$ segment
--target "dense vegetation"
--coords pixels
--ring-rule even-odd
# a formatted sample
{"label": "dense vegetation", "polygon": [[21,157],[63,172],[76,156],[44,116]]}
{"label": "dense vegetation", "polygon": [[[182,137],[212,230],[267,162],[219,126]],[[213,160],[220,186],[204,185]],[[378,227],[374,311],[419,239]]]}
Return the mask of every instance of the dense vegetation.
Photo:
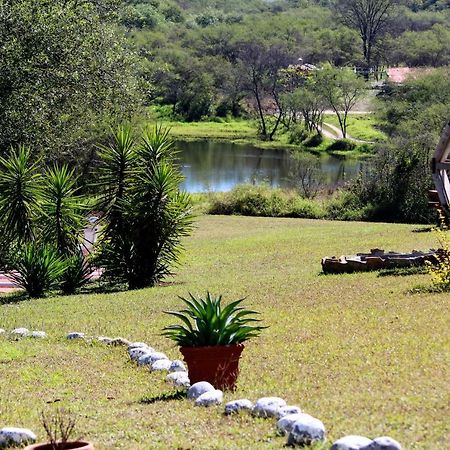
{"label": "dense vegetation", "polygon": [[[95,142],[106,142],[108,128],[126,120],[140,124],[153,120],[192,122],[206,120],[251,120],[258,125],[253,137],[268,142],[279,139],[289,145],[344,152],[354,149],[354,144],[345,140],[324,144],[321,134],[325,111],[331,109],[345,139],[348,127],[348,113],[371,89],[370,81],[384,79],[384,68],[394,64],[444,66],[439,73],[399,86],[385,85],[377,107],[379,125],[388,137],[388,143],[360,145],[356,151],[375,152],[374,167],[344,193],[344,197],[362,214],[349,214],[353,217],[383,220],[427,221],[431,217],[425,207],[424,192],[429,186],[427,159],[448,111],[448,64],[450,60],[450,9],[445,1],[430,2],[385,0],[374,0],[378,13],[376,27],[350,19],[348,11],[358,11],[358,17],[369,19],[366,0],[309,1],[304,0],[248,1],[203,0],[191,1],[129,0],[87,1],[0,0],[0,37],[4,44],[0,49],[0,153],[6,155],[10,146],[28,145],[33,149],[32,160],[42,155],[48,161],[60,160],[78,173],[77,186],[85,188],[100,164]],[[301,195],[308,197],[303,186]]]}

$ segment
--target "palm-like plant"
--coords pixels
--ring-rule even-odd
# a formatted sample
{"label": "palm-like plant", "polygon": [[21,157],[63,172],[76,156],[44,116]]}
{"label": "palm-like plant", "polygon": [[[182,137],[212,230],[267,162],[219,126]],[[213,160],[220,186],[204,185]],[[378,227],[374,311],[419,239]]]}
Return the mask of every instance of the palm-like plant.
{"label": "palm-like plant", "polygon": [[61,256],[68,257],[78,253],[80,248],[85,221],[86,204],[84,200],[77,192],[78,190],[76,186],[77,179],[74,174],[74,171],[69,169],[66,165],[54,165],[45,172],[43,180],[42,205],[41,203],[42,215],[40,219],[43,239],[47,242],[51,243],[56,246],[58,251]]}
{"label": "palm-like plant", "polygon": [[258,313],[240,306],[244,299],[237,300],[225,306],[222,305],[222,296],[212,297],[208,291],[205,299],[195,297],[189,292],[189,299],[180,297],[187,307],[179,312],[171,311],[166,311],[166,313],[176,317],[182,321],[184,325],[171,325],[164,328],[162,334],[173,340],[181,347],[197,347],[239,344],[259,335],[262,330],[268,327],[252,324],[261,320],[254,318]]}
{"label": "palm-like plant", "polygon": [[65,259],[66,268],[60,279],[60,287],[62,292],[67,295],[73,294],[88,283],[93,270],[89,262],[80,251],[78,254],[75,254]]}
{"label": "palm-like plant", "polygon": [[7,157],[0,157],[0,221],[1,231],[3,238],[9,241],[25,242],[33,238],[34,234],[34,222],[40,211],[39,201],[40,189],[40,175],[38,171],[38,161],[31,162],[31,152],[28,147],[22,146],[15,150],[11,150]]}
{"label": "palm-like plant", "polygon": [[157,125],[153,130],[147,131],[138,145],[135,146],[129,129],[121,129],[116,133],[111,146],[102,148],[103,167],[101,182],[102,193],[97,208],[105,211],[103,232],[100,238],[100,253],[97,263],[104,268],[104,276],[115,282],[127,282],[131,289],[152,286],[164,277],[171,273],[171,268],[178,263],[181,249],[181,239],[191,231],[192,219],[189,195],[178,190],[183,177],[173,163],[173,141],[169,139],[167,130]]}
{"label": "palm-like plant", "polygon": [[31,297],[38,298],[44,296],[45,292],[55,287],[66,269],[66,263],[60,258],[56,249],[48,245],[32,242],[24,245],[19,249],[11,260],[10,265],[11,271],[6,275],[11,279],[20,287],[26,290]]}

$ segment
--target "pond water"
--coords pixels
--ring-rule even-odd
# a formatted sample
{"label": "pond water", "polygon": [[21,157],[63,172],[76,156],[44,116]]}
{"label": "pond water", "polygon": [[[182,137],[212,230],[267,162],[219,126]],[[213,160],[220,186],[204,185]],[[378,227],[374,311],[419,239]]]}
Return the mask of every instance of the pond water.
{"label": "pond water", "polygon": [[[176,143],[179,151],[180,166],[185,178],[182,188],[189,192],[223,192],[228,191],[238,184],[249,183],[257,184],[265,183],[273,187],[291,187],[293,183],[292,179],[295,163],[289,152],[285,150],[259,149],[249,145],[244,145],[206,141],[185,142],[181,141]],[[330,187],[335,187],[353,178],[360,172],[361,162],[356,160],[343,159],[328,155],[317,157],[319,162],[324,184]]]}

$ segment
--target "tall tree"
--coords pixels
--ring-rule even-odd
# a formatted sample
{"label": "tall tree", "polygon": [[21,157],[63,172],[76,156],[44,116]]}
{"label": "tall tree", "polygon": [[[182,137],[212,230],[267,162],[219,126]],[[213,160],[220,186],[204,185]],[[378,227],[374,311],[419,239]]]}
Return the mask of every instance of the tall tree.
{"label": "tall tree", "polygon": [[260,134],[263,139],[272,140],[277,130],[283,115],[283,109],[280,96],[283,88],[281,69],[286,68],[292,60],[286,49],[279,45],[268,46],[264,44],[252,41],[238,43],[239,53],[239,65],[243,75],[243,86],[244,90],[252,94],[260,126]]}
{"label": "tall tree", "polygon": [[337,4],[337,8],[342,21],[346,25],[357,30],[361,38],[364,57],[369,70],[372,66],[372,51],[377,40],[384,29],[387,23],[394,5],[394,0],[338,0]]}
{"label": "tall tree", "polygon": [[117,0],[51,0],[0,0],[0,152],[5,152],[10,146],[27,145],[51,158],[70,159],[80,161],[80,157],[95,138],[95,132],[107,122],[130,114],[138,105],[137,84],[133,74],[134,58],[125,48],[114,24]]}
{"label": "tall tree", "polygon": [[350,68],[337,68],[327,64],[317,75],[317,86],[325,100],[335,113],[338,119],[343,138],[347,137],[347,120],[349,112],[353,109],[356,103],[361,96],[365,88],[365,84],[362,78],[358,77]]}

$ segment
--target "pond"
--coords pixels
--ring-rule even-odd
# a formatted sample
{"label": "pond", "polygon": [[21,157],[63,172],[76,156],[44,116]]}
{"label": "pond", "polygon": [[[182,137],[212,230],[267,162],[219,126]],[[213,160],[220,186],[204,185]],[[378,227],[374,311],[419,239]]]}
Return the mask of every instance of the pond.
{"label": "pond", "polygon": [[[289,187],[293,186],[292,175],[295,166],[295,162],[287,150],[259,149],[249,145],[243,145],[206,141],[184,142],[180,140],[177,144],[181,169],[185,178],[182,188],[189,192],[225,192],[230,190],[238,184],[249,183],[265,183],[273,187]],[[343,159],[328,155],[318,157],[322,179],[326,186],[333,188],[357,176],[361,168],[361,162],[353,159]]]}

